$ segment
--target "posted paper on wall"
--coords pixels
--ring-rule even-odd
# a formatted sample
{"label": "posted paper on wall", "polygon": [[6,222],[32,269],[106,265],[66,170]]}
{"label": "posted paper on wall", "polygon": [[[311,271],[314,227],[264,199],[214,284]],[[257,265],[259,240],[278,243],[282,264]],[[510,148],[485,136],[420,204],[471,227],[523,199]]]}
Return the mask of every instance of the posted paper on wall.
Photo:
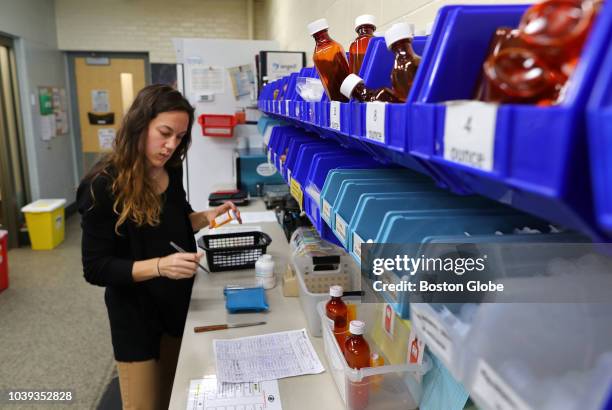
{"label": "posted paper on wall", "polygon": [[278,384],[277,380],[267,381],[259,383],[219,383],[215,376],[202,379],[191,380],[188,394],[187,407],[188,410],[255,409],[278,410],[282,410],[281,402]]}
{"label": "posted paper on wall", "polygon": [[301,375],[322,373],[324,369],[308,337],[306,329],[275,333],[227,340],[214,340],[214,347],[217,370],[217,377],[219,381],[232,383],[257,382]]}

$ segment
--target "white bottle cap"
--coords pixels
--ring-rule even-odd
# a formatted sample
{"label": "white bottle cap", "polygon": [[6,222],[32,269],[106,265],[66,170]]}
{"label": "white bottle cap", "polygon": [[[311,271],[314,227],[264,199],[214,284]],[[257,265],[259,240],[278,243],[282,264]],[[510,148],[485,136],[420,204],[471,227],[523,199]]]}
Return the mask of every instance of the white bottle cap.
{"label": "white bottle cap", "polygon": [[260,258],[265,261],[268,261],[272,259],[272,256],[269,254],[265,254],[260,257]]}
{"label": "white bottle cap", "polygon": [[350,99],[351,98],[351,94],[356,86],[364,81],[357,75],[353,74],[349,74],[342,83],[340,88],[340,92],[345,96]]}
{"label": "white bottle cap", "polygon": [[318,32],[329,28],[329,24],[325,18],[323,18],[314,21],[308,24],[307,27],[308,30],[311,36]]}
{"label": "white bottle cap", "polygon": [[413,37],[414,33],[414,25],[404,22],[395,24],[385,32],[385,41],[388,49],[390,49],[393,44],[399,40]]}
{"label": "white bottle cap", "polygon": [[369,25],[376,26],[376,20],[375,16],[367,14],[366,14],[358,16],[355,20],[355,29],[362,25]]}
{"label": "white bottle cap", "polygon": [[330,286],[329,294],[333,297],[342,297],[343,293],[343,287],[339,285],[332,285],[334,286]]}
{"label": "white bottle cap", "polygon": [[349,332],[353,335],[363,335],[365,330],[365,323],[362,321],[358,320],[354,320],[350,322],[349,328]]}

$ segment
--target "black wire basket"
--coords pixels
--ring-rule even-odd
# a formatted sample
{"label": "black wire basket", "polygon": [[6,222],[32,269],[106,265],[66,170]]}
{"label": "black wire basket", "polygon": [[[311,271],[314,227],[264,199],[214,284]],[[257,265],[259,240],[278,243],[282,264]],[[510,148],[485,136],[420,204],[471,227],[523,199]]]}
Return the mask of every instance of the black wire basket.
{"label": "black wire basket", "polygon": [[209,270],[212,272],[254,268],[255,263],[260,256],[266,253],[267,246],[272,242],[271,238],[265,233],[257,231],[250,232],[242,232],[222,234],[205,235],[200,238],[197,243],[199,247],[205,251]]}

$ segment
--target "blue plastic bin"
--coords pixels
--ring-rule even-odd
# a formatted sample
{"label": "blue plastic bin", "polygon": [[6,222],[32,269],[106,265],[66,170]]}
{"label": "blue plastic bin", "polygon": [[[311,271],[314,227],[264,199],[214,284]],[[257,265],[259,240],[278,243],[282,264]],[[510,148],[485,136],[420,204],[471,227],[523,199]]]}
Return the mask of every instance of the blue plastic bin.
{"label": "blue plastic bin", "polygon": [[373,193],[361,194],[356,204],[355,210],[348,229],[349,234],[347,238],[348,242],[347,247],[350,253],[359,265],[361,262],[361,244],[374,241],[378,233],[387,212],[396,211],[454,209],[465,209],[472,208],[483,209],[500,208],[499,204],[479,196],[458,196],[445,191],[432,191],[424,192],[403,192]]}
{"label": "blue plastic bin", "polygon": [[590,161],[596,218],[600,228],[606,232],[608,240],[612,238],[612,114],[612,48],[609,48],[593,86],[593,91],[587,107],[588,137],[590,152]]}
{"label": "blue plastic bin", "polygon": [[[593,87],[595,77],[600,68],[612,34],[612,6],[609,2],[604,4],[585,46],[579,62],[569,83],[564,101],[559,106],[547,107],[507,104],[498,107],[494,124],[492,166],[474,167],[451,161],[445,150],[445,119],[447,108],[443,101],[472,99],[492,33],[499,26],[516,26],[527,6],[453,6],[442,25],[435,25],[428,53],[423,58],[424,69],[416,75],[424,76],[411,115],[412,153],[428,161],[456,193],[478,193],[566,226],[581,230],[595,238],[601,237],[594,226],[584,119],[584,107]],[[476,114],[475,121],[485,117]]]}
{"label": "blue plastic bin", "polygon": [[[539,229],[544,232],[548,229],[547,223],[534,217],[514,212],[508,209],[452,209],[420,211],[392,211],[386,213],[375,242],[380,243],[403,244],[405,251],[408,252],[412,249],[418,256],[422,244],[430,241],[437,236],[464,236],[469,243],[469,235],[491,235],[498,231],[504,234],[512,234],[515,229],[527,226],[533,229]],[[400,293],[398,297],[387,292],[382,294],[386,301],[391,304],[397,313],[403,318],[410,318],[409,300],[405,300],[405,292]],[[378,278],[384,281],[395,282],[401,278],[394,272],[386,272]]]}
{"label": "blue plastic bin", "polygon": [[334,205],[338,195],[342,181],[347,179],[362,178],[369,178],[367,179],[389,177],[398,175],[406,179],[419,179],[424,178],[417,174],[407,169],[399,168],[379,168],[375,169],[343,169],[330,171],[327,176],[321,192],[321,200],[320,207],[322,214],[322,219],[331,227],[331,210]]}

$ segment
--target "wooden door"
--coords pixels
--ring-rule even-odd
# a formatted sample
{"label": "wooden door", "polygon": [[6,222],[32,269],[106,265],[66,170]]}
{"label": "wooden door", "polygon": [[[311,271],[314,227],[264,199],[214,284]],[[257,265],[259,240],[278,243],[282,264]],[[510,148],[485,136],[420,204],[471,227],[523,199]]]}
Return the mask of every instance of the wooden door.
{"label": "wooden door", "polygon": [[123,117],[138,91],[146,85],[146,62],[144,58],[104,57],[74,57],[74,71],[76,86],[81,145],[83,156],[81,172],[85,173],[103,153],[109,151],[112,143],[113,137],[120,125]]}

